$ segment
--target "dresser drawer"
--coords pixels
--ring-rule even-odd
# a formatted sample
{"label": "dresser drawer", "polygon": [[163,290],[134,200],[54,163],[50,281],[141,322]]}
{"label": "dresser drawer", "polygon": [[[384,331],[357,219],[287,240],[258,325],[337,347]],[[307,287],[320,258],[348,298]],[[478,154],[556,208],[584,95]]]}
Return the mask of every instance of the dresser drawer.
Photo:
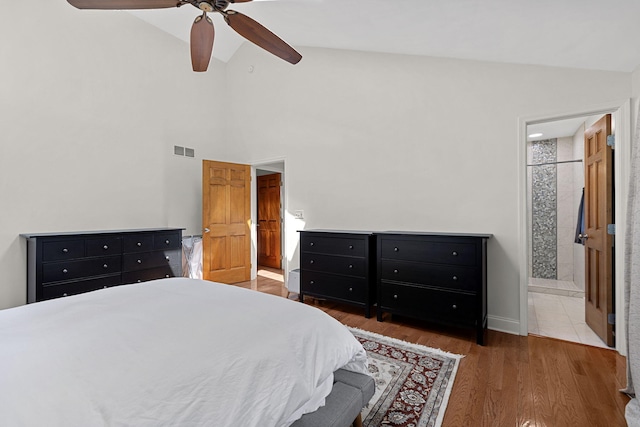
{"label": "dresser drawer", "polygon": [[121,280],[120,274],[109,276],[58,284],[48,285],[43,286],[42,291],[42,299],[44,300],[73,295],[113,286],[119,285]]}
{"label": "dresser drawer", "polygon": [[408,316],[455,323],[474,324],[478,317],[478,301],[476,296],[452,292],[382,282],[379,297],[379,304],[382,308]]}
{"label": "dresser drawer", "polygon": [[343,256],[339,256],[311,253],[301,253],[301,267],[310,270],[338,274],[360,277],[365,277],[366,273],[365,262],[365,258]]}
{"label": "dresser drawer", "polygon": [[348,236],[334,235],[330,236],[310,235],[304,232],[301,236],[301,252],[308,252],[329,254],[336,255],[345,255],[361,257],[365,256],[366,239]]}
{"label": "dresser drawer", "polygon": [[367,283],[365,279],[347,277],[302,270],[301,275],[301,293],[347,301],[365,302],[367,297],[368,289]]}
{"label": "dresser drawer", "polygon": [[380,239],[380,251],[382,259],[390,259],[430,263],[473,266],[478,264],[478,260],[476,250],[476,245],[472,243],[442,242],[435,242],[412,240],[385,238]]}
{"label": "dresser drawer", "polygon": [[166,233],[157,233],[154,237],[154,249],[158,250],[163,249],[181,249],[181,232],[168,232]]}
{"label": "dresser drawer", "polygon": [[125,272],[122,275],[122,282],[125,284],[145,282],[151,280],[165,278],[181,276],[181,265],[173,264],[165,266],[149,269]]}
{"label": "dresser drawer", "polygon": [[105,257],[66,261],[54,262],[43,264],[43,283],[63,281],[84,277],[97,276],[110,274],[120,272],[121,266],[121,258],[118,256],[113,256],[109,257]]}
{"label": "dresser drawer", "polygon": [[143,252],[150,251],[154,249],[154,241],[153,234],[147,233],[142,233],[138,234],[126,235],[123,238],[123,252],[126,253],[139,252]]}
{"label": "dresser drawer", "polygon": [[480,269],[474,267],[452,266],[411,262],[404,261],[383,259],[380,264],[380,269],[381,279],[385,280],[410,283],[420,285],[473,292],[479,292],[481,285]]}
{"label": "dresser drawer", "polygon": [[68,240],[45,242],[42,245],[42,258],[43,262],[80,258],[84,256],[85,241],[82,238],[77,240]]}
{"label": "dresser drawer", "polygon": [[90,238],[86,240],[86,255],[90,257],[93,256],[119,255],[122,251],[122,239],[119,237],[103,237],[99,238]]}
{"label": "dresser drawer", "polygon": [[181,250],[169,250],[165,251],[146,252],[127,254],[123,255],[123,271],[132,271],[165,266],[169,264],[181,264],[182,254]]}

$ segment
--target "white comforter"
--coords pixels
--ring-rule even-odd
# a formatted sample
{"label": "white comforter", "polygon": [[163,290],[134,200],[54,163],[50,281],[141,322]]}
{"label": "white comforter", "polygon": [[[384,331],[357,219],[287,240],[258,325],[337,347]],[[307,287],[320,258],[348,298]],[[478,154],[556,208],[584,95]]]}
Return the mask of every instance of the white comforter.
{"label": "white comforter", "polygon": [[176,278],[112,288],[0,311],[0,425],[7,426],[217,426],[288,426],[305,412],[310,412],[321,406],[332,385],[333,372],[340,367],[366,373],[366,352],[346,328],[320,310],[281,298],[232,286],[190,279]]}

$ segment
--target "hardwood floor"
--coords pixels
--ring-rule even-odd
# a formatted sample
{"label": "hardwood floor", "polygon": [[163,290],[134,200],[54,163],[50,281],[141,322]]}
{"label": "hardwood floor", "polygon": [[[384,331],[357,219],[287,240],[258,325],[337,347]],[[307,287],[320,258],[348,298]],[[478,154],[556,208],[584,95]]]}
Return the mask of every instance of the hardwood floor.
{"label": "hardwood floor", "polygon": [[[549,426],[625,426],[624,409],[629,397],[618,391],[622,386],[617,379],[621,358],[612,350],[536,336],[523,337],[488,330],[485,346],[475,345],[475,330],[448,328],[404,318],[386,316],[384,322],[377,322],[375,318],[366,319],[361,309],[350,306],[305,298],[305,303],[321,309],[344,324],[404,340],[464,355],[461,361],[442,426]],[[282,282],[281,274],[273,270],[260,270],[258,279],[235,285],[287,298],[287,291]],[[297,295],[290,295],[289,299],[295,299]]]}

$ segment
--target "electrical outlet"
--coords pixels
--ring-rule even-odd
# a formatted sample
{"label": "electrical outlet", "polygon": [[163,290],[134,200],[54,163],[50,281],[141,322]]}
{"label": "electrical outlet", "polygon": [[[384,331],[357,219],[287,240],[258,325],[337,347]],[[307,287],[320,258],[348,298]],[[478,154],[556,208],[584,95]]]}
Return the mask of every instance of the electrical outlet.
{"label": "electrical outlet", "polygon": [[294,212],[294,218],[299,219],[304,219],[304,211],[302,210],[297,210],[295,211]]}

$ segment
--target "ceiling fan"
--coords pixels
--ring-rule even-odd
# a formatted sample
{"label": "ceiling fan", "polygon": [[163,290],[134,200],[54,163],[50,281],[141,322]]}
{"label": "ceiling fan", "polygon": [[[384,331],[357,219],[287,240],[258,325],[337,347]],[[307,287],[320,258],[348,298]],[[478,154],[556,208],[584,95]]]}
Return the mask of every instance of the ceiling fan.
{"label": "ceiling fan", "polygon": [[229,3],[245,3],[253,0],[66,0],[73,6],[79,9],[119,10],[128,9],[157,9],[177,7],[189,4],[201,10],[202,14],[196,18],[192,26],[190,40],[191,56],[193,71],[202,72],[207,70],[212,52],[215,32],[212,20],[206,14],[215,12],[220,13],[229,26],[246,39],[260,47],[292,64],[296,64],[303,58],[298,52],[269,30],[251,18],[234,10],[227,10]]}

